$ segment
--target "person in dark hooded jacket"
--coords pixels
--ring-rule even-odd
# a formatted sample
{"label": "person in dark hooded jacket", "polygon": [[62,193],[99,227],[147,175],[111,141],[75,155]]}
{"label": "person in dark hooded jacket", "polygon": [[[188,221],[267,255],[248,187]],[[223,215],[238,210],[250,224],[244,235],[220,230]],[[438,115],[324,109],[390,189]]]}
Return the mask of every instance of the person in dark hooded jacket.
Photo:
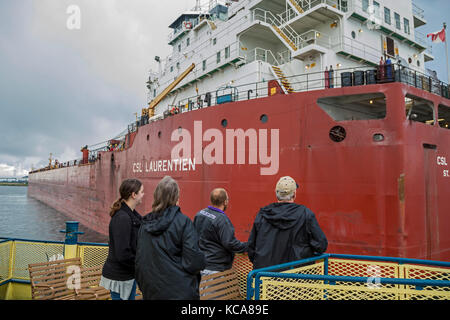
{"label": "person in dark hooded jacket", "polygon": [[138,234],[136,257],[136,280],[145,300],[199,300],[199,293],[200,272],[205,266],[205,258],[198,245],[198,237],[192,221],[182,213],[178,205],[179,189],[175,180],[166,175],[159,183],[154,192],[154,202],[152,206],[152,212],[145,216]]}
{"label": "person in dark hooded jacket", "polygon": [[294,203],[297,186],[295,180],[290,177],[281,177],[276,186],[276,193],[278,201],[260,209],[255,219],[251,233],[248,242],[248,256],[254,267],[256,269],[303,259],[325,252],[328,245],[327,240],[317,221],[313,212],[305,206]]}
{"label": "person in dark hooded jacket", "polygon": [[201,272],[202,275],[206,275],[227,270],[231,268],[234,260],[235,253],[247,252],[247,243],[239,241],[235,236],[235,230],[229,218],[225,212],[229,203],[228,195],[225,189],[221,188],[216,188],[210,193],[211,205],[204,209],[198,212],[194,218],[194,225],[197,231],[199,238],[199,246],[205,256],[206,262],[206,269]]}

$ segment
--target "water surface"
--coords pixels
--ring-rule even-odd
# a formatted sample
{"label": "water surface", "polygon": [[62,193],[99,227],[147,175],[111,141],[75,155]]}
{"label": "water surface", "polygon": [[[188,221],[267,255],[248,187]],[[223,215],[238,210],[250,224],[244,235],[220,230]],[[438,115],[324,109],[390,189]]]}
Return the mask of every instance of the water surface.
{"label": "water surface", "polygon": [[[62,213],[33,198],[27,196],[27,191],[28,187],[18,186],[0,186],[0,237],[28,239],[35,240],[45,240],[64,241],[65,234],[59,231],[65,229],[65,222],[73,220]],[[82,235],[79,235],[79,242],[87,242],[108,243],[108,236],[102,235],[79,224],[79,231],[86,232]]]}

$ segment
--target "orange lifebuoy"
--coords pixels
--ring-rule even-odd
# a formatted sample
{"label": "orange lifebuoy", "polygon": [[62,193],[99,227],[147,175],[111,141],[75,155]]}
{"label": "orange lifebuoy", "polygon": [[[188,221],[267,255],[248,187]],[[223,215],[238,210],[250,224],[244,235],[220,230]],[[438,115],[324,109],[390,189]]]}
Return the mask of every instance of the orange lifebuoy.
{"label": "orange lifebuoy", "polygon": [[185,21],[184,23],[184,27],[187,29],[191,29],[192,27],[192,23],[189,21]]}

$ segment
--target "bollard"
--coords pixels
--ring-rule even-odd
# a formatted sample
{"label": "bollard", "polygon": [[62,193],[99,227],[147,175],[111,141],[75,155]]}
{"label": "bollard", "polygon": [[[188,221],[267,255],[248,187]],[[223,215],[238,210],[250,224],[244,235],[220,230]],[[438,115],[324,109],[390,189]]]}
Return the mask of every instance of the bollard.
{"label": "bollard", "polygon": [[79,232],[78,229],[79,222],[77,221],[67,221],[66,224],[66,229],[64,230],[60,230],[60,232],[65,233],[66,233],[64,244],[64,258],[67,259],[76,258],[77,256],[77,251],[78,235],[80,234],[84,234],[84,232]]}

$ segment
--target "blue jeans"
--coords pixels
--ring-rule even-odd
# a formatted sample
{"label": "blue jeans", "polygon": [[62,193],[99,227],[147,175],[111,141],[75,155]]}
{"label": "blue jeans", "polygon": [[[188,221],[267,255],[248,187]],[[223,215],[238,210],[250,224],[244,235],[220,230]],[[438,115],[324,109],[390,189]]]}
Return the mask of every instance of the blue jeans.
{"label": "blue jeans", "polygon": [[[135,300],[136,292],[136,281],[134,281],[132,289],[129,297],[128,300]],[[120,297],[120,293],[115,292],[111,291],[110,290],[111,295],[111,299],[114,300],[123,300]]]}

